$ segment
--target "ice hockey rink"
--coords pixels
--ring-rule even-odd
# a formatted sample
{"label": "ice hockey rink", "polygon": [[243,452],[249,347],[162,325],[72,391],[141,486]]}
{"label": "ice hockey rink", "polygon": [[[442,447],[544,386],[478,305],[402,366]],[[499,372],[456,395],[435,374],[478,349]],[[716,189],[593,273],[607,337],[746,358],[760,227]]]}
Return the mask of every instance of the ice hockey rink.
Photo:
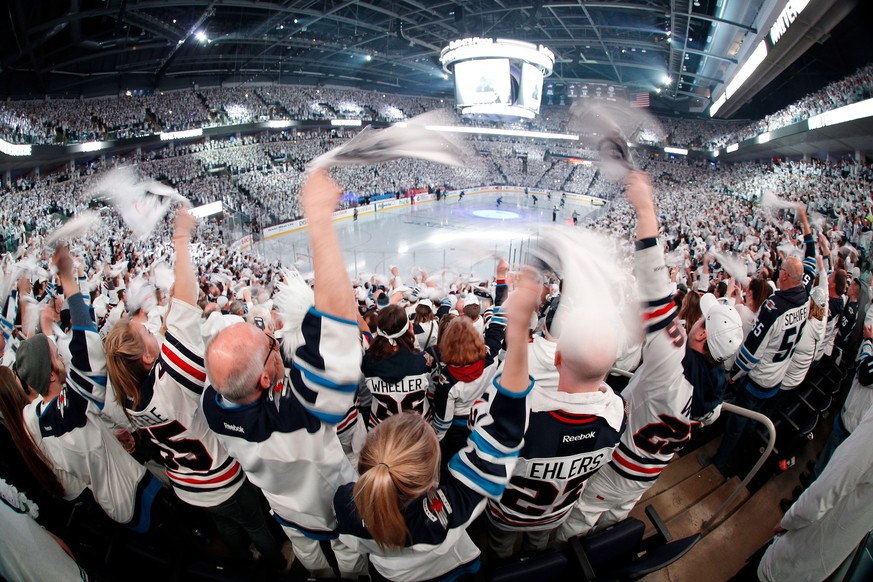
{"label": "ice hockey rink", "polygon": [[[550,199],[540,193],[535,206],[532,195],[525,195],[522,191],[500,194],[492,192],[467,193],[461,201],[456,193],[441,201],[427,200],[359,215],[356,221],[350,214],[335,222],[346,260],[349,274],[353,277],[364,277],[372,273],[385,274],[396,264],[402,278],[408,279],[420,269],[426,270],[430,276],[437,275],[483,278],[493,275],[495,255],[505,256],[515,263],[523,259],[531,245],[536,246],[540,231],[555,224],[572,224],[572,213],[577,210],[579,226],[606,207],[595,206],[588,200],[577,200],[567,196],[564,207],[560,209],[561,193],[553,193]],[[310,253],[306,229],[300,229],[290,233],[271,237],[265,231],[265,240],[256,242],[252,250],[270,261],[278,259],[285,265],[296,264],[303,274],[311,270]],[[552,221],[552,208],[559,205],[556,221]],[[498,208],[497,199],[502,196],[502,203]]]}

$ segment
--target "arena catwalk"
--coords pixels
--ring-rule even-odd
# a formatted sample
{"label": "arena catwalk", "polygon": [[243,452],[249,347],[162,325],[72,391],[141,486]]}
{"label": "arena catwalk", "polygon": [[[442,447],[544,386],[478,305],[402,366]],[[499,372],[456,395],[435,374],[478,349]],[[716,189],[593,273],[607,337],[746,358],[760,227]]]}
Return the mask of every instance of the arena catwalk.
{"label": "arena catwalk", "polygon": [[[592,213],[604,208],[568,198],[562,209],[560,195],[554,193],[550,201],[545,195],[539,195],[535,206],[532,195],[516,194],[502,194],[502,204],[497,205],[498,193],[466,194],[462,200],[452,196],[445,200],[422,202],[385,211],[360,215],[356,221],[351,217],[338,221],[337,228],[349,273],[354,277],[372,273],[385,273],[395,264],[403,275],[411,275],[420,267],[432,275],[447,267],[464,272],[445,271],[450,281],[454,274],[486,279],[492,275],[495,253],[517,261],[524,257],[530,244],[536,246],[540,230],[555,224],[572,224],[575,210],[580,227]],[[311,271],[310,256],[306,230],[297,231],[256,243],[253,251],[271,261],[279,258],[285,266],[295,262],[302,273]],[[559,206],[553,223],[553,208]]]}

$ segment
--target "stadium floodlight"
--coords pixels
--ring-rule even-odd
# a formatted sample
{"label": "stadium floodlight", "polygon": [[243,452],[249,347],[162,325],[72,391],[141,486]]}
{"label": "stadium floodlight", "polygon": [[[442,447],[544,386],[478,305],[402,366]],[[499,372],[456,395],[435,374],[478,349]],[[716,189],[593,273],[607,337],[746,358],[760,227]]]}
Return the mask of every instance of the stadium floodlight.
{"label": "stadium floodlight", "polygon": [[866,100],[848,105],[810,117],[807,121],[808,130],[813,130],[846,122],[873,116],[873,99]]}
{"label": "stadium floodlight", "polygon": [[205,43],[208,39],[207,35],[202,31],[197,31],[195,34],[195,38],[202,43]]}
{"label": "stadium floodlight", "polygon": [[765,59],[768,53],[767,45],[764,41],[760,41],[758,45],[730,82],[726,85],[725,94],[729,100],[748,79]]}
{"label": "stadium floodlight", "polygon": [[177,139],[184,139],[203,136],[203,128],[197,128],[189,130],[173,132],[164,132],[160,133],[160,137],[161,141],[165,141]]}
{"label": "stadium floodlight", "polygon": [[669,147],[665,147],[664,152],[666,153],[685,156],[688,154],[688,150],[684,148]]}
{"label": "stadium floodlight", "polygon": [[462,111],[463,115],[474,115],[478,114],[485,115],[500,115],[512,117],[516,117],[530,120],[536,118],[536,113],[527,109],[513,105],[496,103],[494,104],[481,104],[464,107]]}
{"label": "stadium floodlight", "polygon": [[86,142],[82,143],[75,148],[81,152],[91,152],[98,151],[107,147],[110,145],[109,142],[95,141],[91,142]]}
{"label": "stadium floodlight", "polygon": [[204,218],[211,215],[221,213],[223,210],[223,204],[221,200],[209,203],[190,209],[189,213],[198,218]]}
{"label": "stadium floodlight", "polygon": [[14,144],[1,139],[0,140],[0,152],[9,156],[30,156],[32,153],[32,145]]}
{"label": "stadium floodlight", "polygon": [[662,83],[665,85],[668,85],[672,83],[672,78],[669,74],[665,74],[662,79]]}
{"label": "stadium floodlight", "polygon": [[452,133],[463,133],[483,135],[494,135],[520,137],[526,137],[544,139],[552,139],[574,141],[579,139],[579,136],[574,134],[565,134],[519,130],[514,130],[490,128],[484,128],[464,126],[430,126],[424,126],[427,130]]}
{"label": "stadium floodlight", "polygon": [[365,56],[365,60],[369,62],[370,61],[372,61],[373,56],[368,54]]}

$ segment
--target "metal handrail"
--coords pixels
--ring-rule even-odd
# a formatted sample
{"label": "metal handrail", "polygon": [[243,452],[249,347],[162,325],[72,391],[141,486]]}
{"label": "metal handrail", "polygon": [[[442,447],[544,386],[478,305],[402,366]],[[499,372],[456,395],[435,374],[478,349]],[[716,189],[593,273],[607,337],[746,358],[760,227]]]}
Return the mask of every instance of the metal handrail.
{"label": "metal handrail", "polygon": [[776,430],[771,420],[763,414],[725,402],[722,406],[722,411],[730,412],[745,417],[763,424],[768,431],[769,439],[764,451],[754,466],[742,481],[737,489],[732,493],[712,516],[703,524],[702,533],[708,533],[716,519],[721,516],[733,502],[740,493],[757,473],[763,465],[775,446],[776,438]]}
{"label": "metal handrail", "polygon": [[[721,516],[733,502],[740,493],[754,477],[761,468],[775,446],[776,438],[776,430],[771,420],[763,414],[729,403],[722,403],[722,410],[745,417],[763,424],[768,432],[768,442],[763,453],[751,470],[741,482],[739,486],[723,503],[713,515],[703,525],[701,534],[708,533],[716,519]],[[635,373],[617,368],[611,368],[610,374],[632,378]]]}

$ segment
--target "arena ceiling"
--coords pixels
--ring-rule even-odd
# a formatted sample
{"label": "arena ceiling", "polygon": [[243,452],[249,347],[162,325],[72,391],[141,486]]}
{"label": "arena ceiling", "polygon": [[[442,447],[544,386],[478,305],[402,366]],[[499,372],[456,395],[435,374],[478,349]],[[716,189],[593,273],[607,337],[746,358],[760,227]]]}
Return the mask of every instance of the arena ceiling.
{"label": "arena ceiling", "polygon": [[631,91],[652,91],[656,101],[677,109],[704,105],[725,66],[736,62],[729,54],[732,40],[757,31],[751,26],[763,2],[755,0],[726,0],[720,7],[715,0],[526,1],[480,0],[457,2],[421,0],[7,0],[6,18],[2,19],[0,94],[11,96],[116,94],[128,90],[171,89],[199,84],[275,82],[340,84],[409,94],[446,95],[452,91],[451,79],[445,79],[438,61],[440,50],[453,40],[471,36],[515,38],[545,45],[555,52],[557,60],[551,81],[602,80],[623,84]]}

